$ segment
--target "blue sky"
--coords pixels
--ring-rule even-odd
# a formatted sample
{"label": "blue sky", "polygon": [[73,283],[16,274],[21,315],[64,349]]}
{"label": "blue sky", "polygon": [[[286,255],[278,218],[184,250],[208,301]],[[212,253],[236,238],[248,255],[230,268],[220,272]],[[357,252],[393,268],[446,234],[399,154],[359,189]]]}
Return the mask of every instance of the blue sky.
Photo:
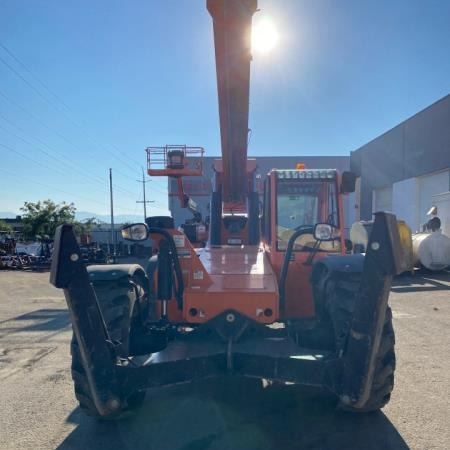
{"label": "blue sky", "polygon": [[[108,168],[113,167],[117,214],[140,213],[141,186],[135,181],[141,176],[140,166],[145,164],[145,146],[175,143],[205,146],[208,155],[220,155],[220,150],[212,23],[203,0],[94,0],[0,0],[0,70],[0,211],[18,212],[23,202],[49,198],[58,201],[73,201],[78,209],[103,214],[108,212]],[[252,69],[250,119],[251,134],[250,155],[344,155],[357,148],[450,92],[450,2],[439,0],[313,0],[260,0],[255,20],[270,16],[281,35],[277,46],[270,54],[254,54]],[[165,179],[156,179],[148,184],[148,196],[157,202],[150,206],[150,214],[162,214],[166,208]],[[21,66],[5,48],[26,66]]]}

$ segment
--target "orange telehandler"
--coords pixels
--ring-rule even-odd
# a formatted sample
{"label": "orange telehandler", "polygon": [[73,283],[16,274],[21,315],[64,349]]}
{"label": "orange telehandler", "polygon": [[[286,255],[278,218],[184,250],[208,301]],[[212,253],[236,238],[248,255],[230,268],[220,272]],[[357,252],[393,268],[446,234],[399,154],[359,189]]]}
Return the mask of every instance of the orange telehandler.
{"label": "orange telehandler", "polygon": [[[102,418],[115,416],[142,403],[146,389],[225,375],[231,378],[250,377],[324,388],[334,394],[341,407],[351,411],[372,411],[383,407],[389,400],[393,385],[395,365],[394,336],[388,298],[391,280],[402,264],[395,216],[382,212],[377,213],[366,254],[345,255],[343,219],[343,195],[354,190],[355,178],[349,171],[340,174],[334,169],[309,169],[300,165],[294,169],[272,169],[265,179],[262,212],[255,184],[256,160],[247,158],[250,63],[250,34],[252,17],[257,8],[257,0],[207,0],[207,7],[213,19],[220,120],[222,158],[214,161],[215,176],[211,198],[209,238],[206,248],[196,249],[184,233],[175,228],[172,217],[148,217],[146,223],[129,225],[122,230],[123,237],[135,241],[151,238],[158,250],[146,267],[130,264],[85,267],[71,225],[61,225],[56,232],[50,283],[64,289],[74,333],[71,345],[73,382],[80,406],[89,414]],[[149,174],[179,177],[194,175],[199,169],[187,148],[166,147],[162,151],[164,165],[158,169],[151,165],[155,155],[149,150]]]}

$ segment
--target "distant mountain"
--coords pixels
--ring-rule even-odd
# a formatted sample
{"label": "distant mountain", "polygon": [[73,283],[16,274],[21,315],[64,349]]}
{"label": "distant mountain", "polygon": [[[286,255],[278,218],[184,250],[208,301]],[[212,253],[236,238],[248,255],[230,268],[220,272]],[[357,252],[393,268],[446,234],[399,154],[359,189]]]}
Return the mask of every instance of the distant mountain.
{"label": "distant mountain", "polygon": [[0,211],[0,219],[11,218],[16,218],[17,214],[10,212],[6,212]]}
{"label": "distant mountain", "polygon": [[[75,215],[76,220],[82,221],[93,217],[97,218],[101,222],[110,223],[110,215],[104,215],[98,214],[91,212],[81,211],[77,211]],[[129,222],[127,223],[143,222],[143,215],[136,215],[130,214],[128,215],[114,215],[114,223],[124,223]]]}

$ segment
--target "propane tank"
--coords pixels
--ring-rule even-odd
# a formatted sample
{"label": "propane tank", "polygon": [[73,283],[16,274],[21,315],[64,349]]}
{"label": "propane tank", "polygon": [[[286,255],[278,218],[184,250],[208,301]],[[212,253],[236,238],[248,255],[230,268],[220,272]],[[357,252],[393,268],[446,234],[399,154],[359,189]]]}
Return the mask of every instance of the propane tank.
{"label": "propane tank", "polygon": [[373,227],[373,221],[359,221],[352,224],[350,231],[350,240],[353,246],[353,253],[365,253],[367,246],[372,227]]}
{"label": "propane tank", "polygon": [[[411,230],[404,220],[397,220],[397,226],[399,234],[402,253],[401,268],[401,272],[409,271],[413,271],[413,256]],[[353,253],[365,253],[368,243],[373,225],[373,221],[360,221],[352,224],[350,231],[350,237],[353,247]]]}
{"label": "propane tank", "polygon": [[412,233],[410,228],[404,220],[397,220],[397,224],[403,256],[402,261],[402,271],[413,271],[414,264],[413,259],[412,237]]}
{"label": "propane tank", "polygon": [[441,229],[430,233],[418,233],[412,236],[413,256],[415,266],[419,266],[421,265],[428,269],[436,271],[445,269],[446,267],[450,266],[450,238],[441,233]]}

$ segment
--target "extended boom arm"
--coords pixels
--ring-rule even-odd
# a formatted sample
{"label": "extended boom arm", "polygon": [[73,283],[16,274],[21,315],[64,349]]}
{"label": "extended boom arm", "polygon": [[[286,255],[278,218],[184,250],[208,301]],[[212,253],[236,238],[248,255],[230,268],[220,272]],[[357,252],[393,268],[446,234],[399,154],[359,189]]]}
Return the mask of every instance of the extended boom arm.
{"label": "extended boom arm", "polygon": [[222,201],[227,202],[244,203],[248,192],[247,161],[250,65],[251,57],[251,27],[252,17],[257,9],[257,0],[207,0],[207,7],[213,19],[217,79],[223,166],[223,176]]}

